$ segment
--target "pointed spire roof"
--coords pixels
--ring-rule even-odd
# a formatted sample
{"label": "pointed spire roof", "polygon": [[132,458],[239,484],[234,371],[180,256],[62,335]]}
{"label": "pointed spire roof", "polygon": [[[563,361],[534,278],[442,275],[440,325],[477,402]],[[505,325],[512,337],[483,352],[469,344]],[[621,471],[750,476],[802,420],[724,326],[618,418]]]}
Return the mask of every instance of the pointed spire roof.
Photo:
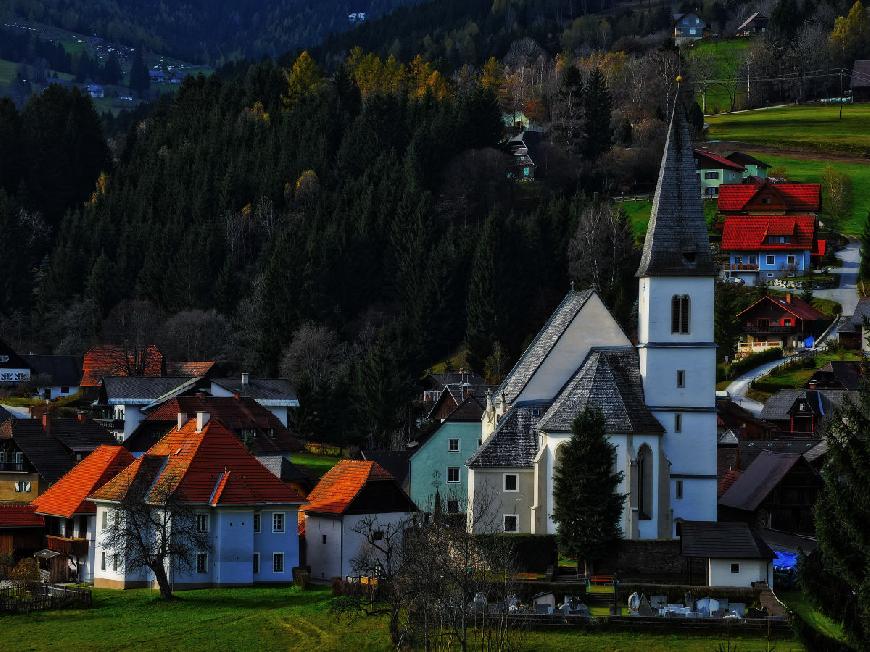
{"label": "pointed spire roof", "polygon": [[640,265],[636,275],[640,277],[659,276],[716,276],[710,251],[708,233],[696,171],[691,138],[681,103],[677,99],[671,118]]}

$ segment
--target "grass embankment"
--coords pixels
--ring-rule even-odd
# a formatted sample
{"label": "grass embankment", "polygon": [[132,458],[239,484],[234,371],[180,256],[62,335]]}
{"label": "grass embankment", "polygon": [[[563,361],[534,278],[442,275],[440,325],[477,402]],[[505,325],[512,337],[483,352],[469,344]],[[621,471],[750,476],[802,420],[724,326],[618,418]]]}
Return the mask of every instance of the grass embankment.
{"label": "grass embankment", "polygon": [[[742,61],[753,40],[748,38],[705,40],[696,42],[689,47],[688,52],[689,59],[695,56],[709,58],[712,63],[712,70],[709,78],[717,80],[734,79],[738,77]],[[705,112],[713,114],[731,110],[731,99],[725,85],[714,83],[707,86],[706,93]],[[736,93],[736,107],[744,106],[745,92],[745,84],[737,84]],[[704,106],[701,88],[697,88],[697,100],[700,105]]]}
{"label": "grass embankment", "polygon": [[[293,588],[247,588],[243,589],[212,589],[182,592],[172,604],[158,602],[150,590],[111,591],[95,590],[93,609],[56,611],[2,617],[4,650],[8,652],[54,650],[117,650],[140,649],[197,651],[218,649],[301,650],[391,650],[384,617],[337,618],[330,610],[330,592],[327,588],[303,591]],[[518,634],[518,648],[524,650],[583,650],[589,652],[625,652],[642,649],[646,652],[709,652],[718,648],[723,637],[685,634],[589,633],[570,630],[532,631]],[[741,651],[767,650],[765,639],[731,637]],[[796,652],[804,649],[798,642],[776,640],[777,652]]]}
{"label": "grass embankment", "polygon": [[295,465],[307,471],[315,477],[320,478],[334,466],[341,458],[337,456],[325,455],[320,455],[307,452],[291,453],[291,462]]}
{"label": "grass embankment", "polygon": [[[645,236],[652,209],[652,200],[627,200],[619,202],[618,205],[624,212],[628,218],[635,236],[641,242]],[[715,201],[706,200],[703,202],[705,215],[708,225],[712,225],[715,220],[717,209],[717,205]]]}
{"label": "grass embankment", "polygon": [[780,599],[801,618],[820,633],[835,640],[845,642],[846,638],[841,624],[834,621],[816,609],[801,591],[784,591],[777,594]]}
{"label": "grass embankment", "polygon": [[857,361],[863,359],[858,351],[843,350],[831,353],[820,353],[813,357],[794,361],[777,368],[769,374],[752,383],[748,396],[756,401],[765,401],[773,394],[782,389],[803,388],[817,369],[832,361]]}

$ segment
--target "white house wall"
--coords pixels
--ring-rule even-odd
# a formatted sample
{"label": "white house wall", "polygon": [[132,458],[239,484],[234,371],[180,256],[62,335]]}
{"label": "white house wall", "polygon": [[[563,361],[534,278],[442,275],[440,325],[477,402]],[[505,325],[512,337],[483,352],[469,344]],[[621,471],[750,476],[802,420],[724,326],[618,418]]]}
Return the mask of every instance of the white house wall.
{"label": "white house wall", "polygon": [[341,564],[341,577],[358,575],[358,571],[354,567],[354,561],[367,545],[366,534],[354,531],[365,519],[376,518],[379,526],[395,525],[409,522],[413,516],[409,513],[405,512],[398,512],[394,513],[384,513],[361,515],[346,515],[341,519],[342,535]]}
{"label": "white house wall", "polygon": [[340,518],[332,518],[313,515],[306,515],[305,536],[306,564],[311,568],[311,579],[318,581],[327,581],[335,577],[341,577],[342,541],[342,526]]}
{"label": "white house wall", "polygon": [[[753,582],[766,581],[772,588],[772,565],[764,560],[730,559],[709,559],[708,564],[708,576],[709,586],[722,587],[751,587]],[[739,573],[730,572],[733,563],[739,564]]]}

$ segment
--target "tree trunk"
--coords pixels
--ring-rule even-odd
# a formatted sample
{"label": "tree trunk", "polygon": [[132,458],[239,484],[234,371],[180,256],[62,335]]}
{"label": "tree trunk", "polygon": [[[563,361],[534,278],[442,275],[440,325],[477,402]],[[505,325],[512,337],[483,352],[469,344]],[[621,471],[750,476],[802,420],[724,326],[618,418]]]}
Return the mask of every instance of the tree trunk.
{"label": "tree trunk", "polygon": [[153,572],[158,583],[161,598],[167,600],[172,599],[172,589],[164,566],[162,562],[160,562],[150,567]]}

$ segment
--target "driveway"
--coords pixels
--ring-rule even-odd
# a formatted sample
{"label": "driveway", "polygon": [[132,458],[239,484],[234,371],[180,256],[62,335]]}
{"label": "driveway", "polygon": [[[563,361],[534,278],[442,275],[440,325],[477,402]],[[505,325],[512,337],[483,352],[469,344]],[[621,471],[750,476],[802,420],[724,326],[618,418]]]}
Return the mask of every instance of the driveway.
{"label": "driveway", "polygon": [[830,270],[835,274],[839,274],[839,286],[835,289],[814,290],[814,296],[833,300],[842,304],[842,315],[852,315],[858,302],[857,289],[858,274],[860,259],[860,242],[854,241],[834,254],[841,262],[841,266]]}
{"label": "driveway", "polygon": [[756,415],[760,414],[764,404],[747,397],[746,395],[753,381],[769,373],[774,369],[783,364],[792,360],[794,356],[787,356],[783,358],[766,363],[747,372],[740,376],[729,384],[726,389],[732,401]]}

